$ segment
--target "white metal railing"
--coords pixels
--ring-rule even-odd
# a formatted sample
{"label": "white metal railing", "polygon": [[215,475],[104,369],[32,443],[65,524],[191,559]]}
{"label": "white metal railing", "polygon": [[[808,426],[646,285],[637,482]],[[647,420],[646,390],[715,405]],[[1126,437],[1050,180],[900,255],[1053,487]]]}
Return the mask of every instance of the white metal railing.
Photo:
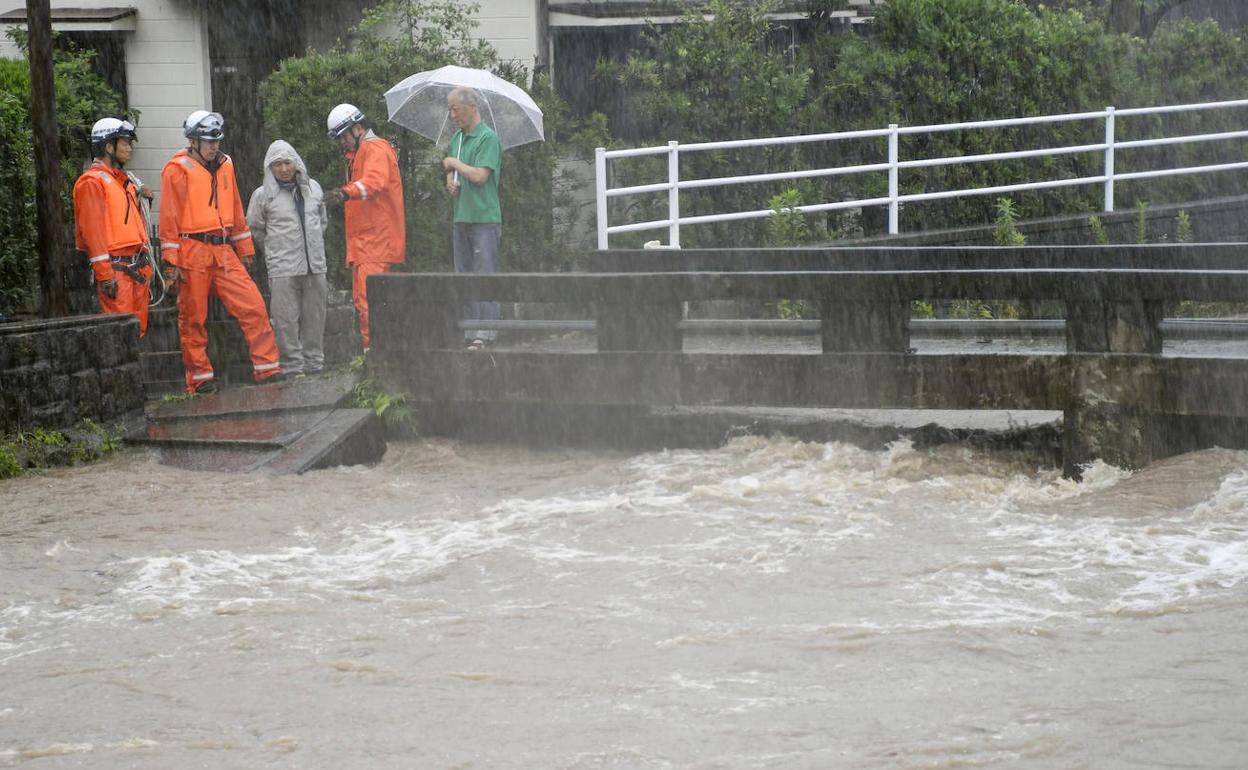
{"label": "white metal railing", "polygon": [[[606,250],[610,234],[667,229],[669,242],[663,248],[680,248],[680,225],[769,217],[774,211],[767,209],[681,217],[679,193],[683,190],[808,178],[888,172],[888,195],[882,197],[795,206],[795,211],[814,212],[874,206],[888,207],[888,233],[898,234],[901,203],[1081,185],[1104,185],[1104,212],[1114,212],[1114,186],[1116,181],[1248,169],[1248,161],[1122,173],[1115,172],[1115,150],[1248,138],[1248,130],[1166,137],[1118,142],[1115,137],[1115,122],[1118,117],[1248,107],[1248,99],[1230,101],[1127,109],[1108,107],[1101,111],[910,127],[890,124],[887,128],[796,136],[682,144],[672,140],[663,146],[613,150],[598,147],[595,153],[597,248]],[[680,155],[695,152],[885,137],[887,141],[887,162],[862,165],[701,179],[680,180]],[[1100,143],[965,156],[900,160],[900,136],[964,130],[975,130],[1077,121],[1104,121],[1104,141]],[[908,169],[1093,152],[1104,154],[1104,171],[1101,175],[955,190],[900,194],[899,173]],[[608,187],[608,161],[655,155],[667,155],[667,181],[657,183],[615,188]],[[613,226],[608,221],[609,198],[665,192],[668,197],[668,218]]]}

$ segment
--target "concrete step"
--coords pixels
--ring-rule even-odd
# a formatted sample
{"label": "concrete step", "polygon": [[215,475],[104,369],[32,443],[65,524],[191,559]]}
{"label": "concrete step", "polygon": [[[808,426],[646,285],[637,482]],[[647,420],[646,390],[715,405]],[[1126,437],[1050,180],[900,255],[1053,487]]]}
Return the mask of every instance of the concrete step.
{"label": "concrete step", "polygon": [[160,451],[162,463],[189,469],[240,472],[300,473],[333,465],[377,462],[385,453],[384,427],[370,409],[338,408],[349,396],[359,378],[352,373],[314,377],[302,377],[280,383],[227,388],[218,393],[153,403],[147,405],[143,423],[126,435],[126,442],[154,447]]}
{"label": "concrete step", "polygon": [[254,414],[232,414],[218,419],[184,419],[147,422],[143,431],[133,436],[132,440],[137,443],[167,446],[179,444],[191,446],[239,446],[274,449],[290,445],[302,434],[328,416],[333,409],[314,409]]}
{"label": "concrete step", "polygon": [[386,451],[384,429],[378,417],[370,409],[338,409],[330,413],[322,420],[303,433],[282,452],[269,459],[265,464],[270,471],[279,474],[301,474],[307,471],[339,465],[370,464],[379,461]]}
{"label": "concrete step", "polygon": [[262,413],[332,408],[338,406],[351,392],[358,380],[357,374],[343,373],[308,377],[297,377],[279,383],[230,387],[210,396],[199,396],[163,403],[149,404],[146,412],[149,422],[161,422],[192,419],[219,418],[229,415],[253,416]]}

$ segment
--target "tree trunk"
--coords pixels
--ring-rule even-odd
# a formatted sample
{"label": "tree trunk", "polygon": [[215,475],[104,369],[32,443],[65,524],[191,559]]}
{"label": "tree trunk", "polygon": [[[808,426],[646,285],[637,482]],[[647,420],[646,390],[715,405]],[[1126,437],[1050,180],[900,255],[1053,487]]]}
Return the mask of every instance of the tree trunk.
{"label": "tree trunk", "polygon": [[1150,39],[1162,17],[1170,10],[1184,4],[1188,0],[1158,0],[1150,3],[1145,0],[1108,0],[1106,22],[1108,31],[1121,34],[1128,34]]}
{"label": "tree trunk", "polygon": [[50,0],[27,0],[27,14],[32,97],[31,113],[36,180],[37,248],[39,256],[39,273],[43,315],[47,317],[64,316],[70,314],[65,279],[66,240],[60,187],[61,183],[60,158],[57,129],[53,72]]}
{"label": "tree trunk", "polygon": [[1108,31],[1120,34],[1138,35],[1139,31],[1141,10],[1139,4],[1139,0],[1109,0],[1106,18],[1106,22]]}

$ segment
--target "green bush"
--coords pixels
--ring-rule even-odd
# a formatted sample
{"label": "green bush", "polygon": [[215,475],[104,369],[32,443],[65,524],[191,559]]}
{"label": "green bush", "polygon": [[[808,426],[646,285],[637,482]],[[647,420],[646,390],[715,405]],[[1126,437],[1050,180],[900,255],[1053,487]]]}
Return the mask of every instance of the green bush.
{"label": "green bush", "polygon": [[993,236],[993,244],[997,246],[1025,246],[1026,237],[1017,229],[1018,214],[1012,200],[1008,198],[999,198],[996,203],[996,217]]}
{"label": "green bush", "polygon": [[[1248,89],[1248,41],[1209,22],[1161,24],[1150,40],[1106,32],[1103,18],[1076,7],[1058,9],[1008,0],[891,0],[879,7],[869,32],[848,34],[820,24],[817,12],[806,40],[795,48],[766,16],[769,5],[715,0],[707,17],[694,13],[669,29],[651,29],[641,50],[623,62],[599,62],[600,104],[626,104],[611,128],[637,144],[718,140],[925,125],[1099,110],[1108,105],[1133,107],[1240,98]],[[797,146],[681,155],[681,179],[886,162],[886,141],[874,138]],[[902,137],[902,159],[956,157],[1031,148],[1094,144],[1103,141],[1103,122],[1084,121]],[[1102,174],[1102,155],[1087,153],[902,171],[901,194],[1095,176]],[[1240,129],[1247,110],[1219,110],[1182,116],[1120,117],[1116,126],[1120,140]],[[1247,141],[1119,150],[1116,170],[1126,172],[1161,166],[1194,165],[1242,159]],[[990,195],[910,203],[900,213],[904,232],[985,223],[995,219]],[[1144,197],[1161,204],[1235,192],[1235,174],[1206,174],[1117,183],[1119,200]],[[779,183],[742,185],[681,194],[681,215],[765,209],[771,196],[784,192]],[[1101,210],[1102,189],[1096,184],[1017,193],[1013,201],[1020,218]],[[802,199],[810,203],[881,197],[887,193],[886,173],[804,180],[798,185]],[[682,245],[757,245],[766,241],[765,219],[682,228]],[[666,195],[614,199],[612,224],[666,218]],[[612,163],[614,187],[665,180],[663,157]],[[885,210],[880,205],[864,211],[870,230],[883,231]]]}
{"label": "green bush", "polygon": [[[37,291],[38,264],[35,249],[36,228],[34,170],[30,114],[31,94],[29,63],[24,59],[0,59],[0,188],[6,192],[0,198],[0,313],[32,312]],[[57,118],[62,172],[60,183],[63,207],[67,225],[73,220],[72,188],[86,161],[90,126],[101,117],[123,115],[122,100],[92,68],[93,51],[71,52],[56,50],[54,62]],[[15,36],[23,47],[21,36]]]}
{"label": "green bush", "polygon": [[39,472],[48,468],[98,461],[121,446],[120,432],[109,430],[89,419],[84,419],[76,426],[63,430],[52,430],[36,427],[29,431],[20,431],[15,434],[0,436],[0,479],[16,477],[28,471]]}
{"label": "green bush", "polygon": [[[387,0],[369,11],[352,36],[352,44],[341,43],[332,50],[286,60],[261,86],[267,142],[279,138],[289,141],[302,154],[311,175],[328,188],[345,182],[345,163],[339,145],[325,136],[324,118],[337,103],[354,103],[366,114],[373,129],[396,145],[404,186],[408,260],[406,270],[451,270],[451,201],[446,194],[441,162],[445,152],[431,141],[386,121],[385,90],[409,75],[449,64],[492,69],[502,77],[524,85],[528,73],[518,68],[498,66],[496,54],[487,44],[470,39],[476,7],[423,0]],[[560,202],[552,185],[556,157],[570,151],[564,140],[572,135],[564,108],[545,79],[540,77],[528,90],[545,112],[546,141],[505,152],[500,191],[504,219],[503,262],[508,270],[561,269],[574,257],[564,239],[569,229],[553,227],[550,212]],[[349,286],[341,215],[333,216],[326,242],[332,281],[340,287]],[[398,27],[398,35],[383,34],[389,20]],[[455,129],[448,123],[446,140]]]}
{"label": "green bush", "polygon": [[[676,138],[683,143],[806,133],[815,121],[814,108],[807,95],[811,73],[803,64],[791,62],[787,52],[776,43],[775,28],[767,14],[775,9],[775,2],[749,3],[713,0],[708,9],[689,9],[675,26],[647,29],[643,46],[622,62],[599,62],[594,75],[601,104],[623,104],[611,123],[612,134],[642,143],[657,143]],[[789,166],[803,167],[803,150],[791,146],[760,150],[683,153],[680,157],[681,179],[708,178],[766,172]],[[681,193],[681,216],[771,208],[772,197],[795,190],[802,199],[816,202],[821,194],[805,181],[755,184]],[[729,223],[710,223],[682,231],[682,245],[763,243],[768,236],[769,218]],[[666,155],[612,162],[612,187],[666,181]],[[611,223],[666,219],[666,193],[615,199]],[[653,231],[614,237],[615,244],[636,246],[654,237]]]}

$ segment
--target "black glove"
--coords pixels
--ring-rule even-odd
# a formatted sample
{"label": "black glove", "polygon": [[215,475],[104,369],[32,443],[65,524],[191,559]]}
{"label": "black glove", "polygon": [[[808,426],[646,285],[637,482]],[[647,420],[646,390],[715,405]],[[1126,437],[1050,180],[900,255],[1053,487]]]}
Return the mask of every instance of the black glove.
{"label": "black glove", "polygon": [[347,200],[347,196],[344,191],[339,188],[336,188],[328,193],[326,197],[326,203],[331,206],[341,206]]}
{"label": "black glove", "polygon": [[118,292],[118,286],[116,278],[111,278],[107,280],[100,282],[100,287],[104,294],[106,295],[111,299],[115,299]]}

